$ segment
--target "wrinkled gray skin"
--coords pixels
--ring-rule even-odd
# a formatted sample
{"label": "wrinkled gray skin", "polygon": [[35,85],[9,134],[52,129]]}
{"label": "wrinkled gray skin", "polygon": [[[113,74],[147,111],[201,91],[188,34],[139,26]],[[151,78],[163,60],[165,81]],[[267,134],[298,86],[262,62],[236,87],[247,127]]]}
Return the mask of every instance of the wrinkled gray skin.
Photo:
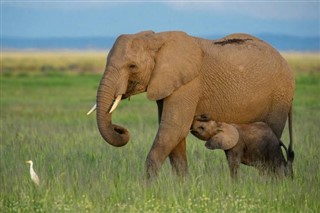
{"label": "wrinkled gray skin", "polygon": [[159,128],[155,139],[146,160],[146,174],[148,178],[156,176],[163,162],[169,157],[174,172],[181,176],[185,175],[188,170],[186,151],[186,138],[189,132],[194,116],[208,113],[212,119],[232,123],[249,123],[259,121],[266,122],[280,139],[292,101],[294,90],[294,80],[293,73],[286,62],[278,52],[265,42],[252,36],[244,34],[233,34],[218,40],[208,40],[190,36],[183,32],[167,32],[155,33],[150,31],[129,35],[122,35],[117,39],[108,56],[106,67],[97,92],[97,122],[100,133],[107,143],[117,147],[124,146],[130,138],[128,130],[112,123],[112,113],[109,113],[115,99],[120,95],[125,99],[136,94],[146,92],[149,100],[156,101],[158,106]]}
{"label": "wrinkled gray skin", "polygon": [[238,174],[238,170],[241,163],[250,166],[257,168],[261,174],[271,174],[280,177],[293,174],[292,167],[289,166],[281,150],[281,145],[285,150],[288,157],[288,152],[285,146],[276,136],[268,126],[268,125],[262,122],[257,122],[249,124],[228,124],[221,122],[215,122],[202,115],[203,116],[196,116],[192,125],[191,132],[200,139],[207,141],[205,145],[208,149],[220,149],[224,150],[227,158],[231,176],[233,178],[237,178]]}

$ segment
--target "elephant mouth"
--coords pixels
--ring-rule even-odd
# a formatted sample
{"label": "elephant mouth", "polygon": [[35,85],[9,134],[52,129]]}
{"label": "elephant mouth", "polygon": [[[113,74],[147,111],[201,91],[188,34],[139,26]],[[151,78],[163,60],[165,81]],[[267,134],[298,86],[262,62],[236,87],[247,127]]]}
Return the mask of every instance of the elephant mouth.
{"label": "elephant mouth", "polygon": [[199,133],[198,132],[194,130],[190,130],[191,134],[197,137],[199,136]]}
{"label": "elephant mouth", "polygon": [[146,90],[146,88],[141,84],[137,81],[129,81],[129,83],[125,94],[123,94],[122,98],[125,99],[129,99],[129,101],[131,96],[147,91]]}
{"label": "elephant mouth", "polygon": [[201,140],[206,141],[209,139],[202,136],[204,135],[201,135],[198,131],[194,130],[190,130],[191,134],[195,136],[196,137]]}
{"label": "elephant mouth", "polygon": [[126,99],[130,100],[130,96],[131,98],[132,94],[127,93],[129,94],[124,94],[122,97],[122,99]]}

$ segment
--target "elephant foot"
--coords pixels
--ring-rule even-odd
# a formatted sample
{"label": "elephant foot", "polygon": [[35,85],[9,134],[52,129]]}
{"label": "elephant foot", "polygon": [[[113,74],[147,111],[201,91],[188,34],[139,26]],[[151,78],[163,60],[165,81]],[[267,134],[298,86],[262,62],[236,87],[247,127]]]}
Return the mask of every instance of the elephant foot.
{"label": "elephant foot", "polygon": [[[172,167],[172,172],[178,179],[178,181],[185,181],[185,179],[188,175],[188,165],[186,159],[184,160],[181,159],[177,160],[177,158],[172,158],[170,155],[170,160]],[[152,185],[157,179],[161,165],[158,165],[154,163],[155,162],[147,158],[146,165],[146,169],[145,180],[146,186]]]}
{"label": "elephant foot", "polygon": [[[180,178],[185,178],[188,174],[188,165],[186,153],[186,141],[187,140],[183,139],[173,149],[169,154],[170,163],[171,163],[173,173]],[[168,156],[163,154],[165,152],[155,149],[158,147],[154,146],[149,153],[146,162],[145,166],[146,170],[146,180],[151,181],[157,177],[162,164]]]}
{"label": "elephant foot", "polygon": [[145,177],[147,185],[149,185],[151,183],[157,178],[159,169],[160,169],[160,165],[156,165],[158,164],[153,160],[148,157],[146,161],[145,167],[146,173]]}
{"label": "elephant foot", "polygon": [[188,175],[188,166],[187,161],[172,161],[170,157],[170,161],[172,166],[172,170],[173,174],[174,174],[179,177],[184,177]]}

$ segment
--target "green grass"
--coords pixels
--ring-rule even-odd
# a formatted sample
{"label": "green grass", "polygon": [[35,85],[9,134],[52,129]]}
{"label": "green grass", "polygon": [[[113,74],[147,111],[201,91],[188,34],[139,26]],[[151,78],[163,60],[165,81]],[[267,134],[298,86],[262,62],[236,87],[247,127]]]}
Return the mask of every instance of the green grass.
{"label": "green grass", "polygon": [[[101,67],[100,73],[59,70],[48,73],[40,70],[28,71],[23,70],[7,71],[2,70],[1,79],[1,95],[0,174],[0,212],[318,212],[320,208],[320,163],[319,147],[320,127],[320,70],[313,70],[318,64],[310,63],[310,73],[308,69],[308,64],[303,61],[310,56],[301,54],[293,60],[290,55],[285,56],[293,67],[302,67],[301,70],[295,68],[296,76],[296,90],[294,104],[294,124],[295,180],[276,180],[259,176],[257,171],[253,168],[242,166],[240,172],[241,176],[238,182],[231,182],[227,165],[223,151],[211,151],[206,149],[203,143],[192,136],[188,137],[188,156],[190,175],[185,181],[180,181],[173,175],[168,160],[163,166],[159,177],[153,185],[146,186],[143,177],[145,160],[157,130],[157,112],[155,103],[147,100],[144,94],[131,97],[130,101],[121,102],[113,117],[113,121],[127,127],[131,134],[131,140],[125,147],[115,148],[105,143],[98,132],[94,115],[86,116],[87,112],[95,101],[96,91],[103,70],[104,62],[91,62],[93,67]],[[30,178],[28,165],[25,160],[34,160],[34,167],[41,180],[41,187],[35,187]],[[71,52],[68,60],[62,63],[66,68],[72,59]],[[286,129],[283,136],[284,141],[288,143],[288,133]],[[14,59],[20,64],[21,56]],[[51,63],[54,68],[56,62]]]}

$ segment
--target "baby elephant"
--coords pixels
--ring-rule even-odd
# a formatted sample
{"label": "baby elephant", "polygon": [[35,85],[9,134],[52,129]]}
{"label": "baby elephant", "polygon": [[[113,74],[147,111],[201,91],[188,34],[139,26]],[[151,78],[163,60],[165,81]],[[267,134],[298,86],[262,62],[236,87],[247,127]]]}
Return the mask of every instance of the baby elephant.
{"label": "baby elephant", "polygon": [[250,124],[230,124],[212,121],[209,117],[205,115],[196,116],[191,127],[191,133],[200,139],[207,141],[205,145],[208,149],[220,149],[224,150],[227,158],[232,179],[237,177],[237,176],[240,163],[255,167],[260,171],[260,174],[273,174],[277,176],[292,174],[292,171],[288,171],[288,169],[287,162],[284,157],[281,148],[283,146],[287,154],[288,152],[284,144],[280,141],[269,127],[268,125],[262,122],[258,122]]}

